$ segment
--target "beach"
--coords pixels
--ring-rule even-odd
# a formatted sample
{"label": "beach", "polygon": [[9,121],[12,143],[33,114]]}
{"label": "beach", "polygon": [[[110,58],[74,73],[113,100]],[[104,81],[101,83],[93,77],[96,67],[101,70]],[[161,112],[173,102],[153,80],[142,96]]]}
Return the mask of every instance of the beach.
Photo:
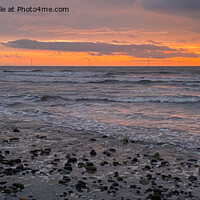
{"label": "beach", "polygon": [[200,149],[192,150],[168,144],[147,142],[130,140],[129,138],[116,138],[111,136],[101,135],[96,136],[92,133],[81,131],[76,131],[59,127],[52,128],[52,126],[39,120],[30,122],[14,119],[10,119],[5,116],[1,116],[1,152],[0,173],[1,177],[0,194],[0,199],[28,199],[32,200],[57,199],[113,199],[181,199],[185,199],[195,200],[200,199],[199,184],[199,153]]}
{"label": "beach", "polygon": [[200,200],[199,183],[200,150],[199,135],[200,122],[199,111],[199,69],[194,67],[188,68],[165,68],[161,67],[144,68],[94,67],[88,68],[74,67],[0,67],[0,74],[0,139],[0,199],[5,200],[71,200],[75,199],[120,200],[144,199],[157,200]]}

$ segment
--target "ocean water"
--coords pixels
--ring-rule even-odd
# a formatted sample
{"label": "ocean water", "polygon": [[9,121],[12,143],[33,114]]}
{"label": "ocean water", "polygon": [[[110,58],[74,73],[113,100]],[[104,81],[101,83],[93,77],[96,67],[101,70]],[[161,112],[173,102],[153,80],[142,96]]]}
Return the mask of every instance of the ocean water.
{"label": "ocean water", "polygon": [[98,134],[111,135],[116,138],[127,137],[134,139],[134,140],[163,143],[163,145],[171,144],[178,145],[188,148],[196,148],[200,146],[200,67],[58,67],[0,67],[0,114],[5,114],[13,118],[18,118],[22,120],[31,121],[35,119],[43,120],[53,126],[58,126],[70,128],[76,130],[84,130],[94,134]]}

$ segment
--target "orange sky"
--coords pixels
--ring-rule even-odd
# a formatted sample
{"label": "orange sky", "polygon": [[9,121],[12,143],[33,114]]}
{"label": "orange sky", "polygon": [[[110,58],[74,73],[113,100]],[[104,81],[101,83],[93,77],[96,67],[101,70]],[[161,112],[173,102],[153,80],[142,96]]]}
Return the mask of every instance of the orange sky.
{"label": "orange sky", "polygon": [[[65,66],[88,66],[90,61],[91,65],[98,66],[148,66],[148,56],[151,66],[200,66],[200,24],[200,15],[199,13],[200,5],[199,1],[194,0],[192,5],[189,0],[177,0],[175,4],[173,0],[149,0],[148,2],[144,0],[104,0],[100,1],[94,0],[77,1],[69,0],[66,4],[65,0],[57,2],[51,0],[47,3],[49,7],[70,7],[70,13],[0,13],[0,34],[1,38],[0,53],[0,65],[12,66],[19,65],[25,66],[30,65],[30,60],[33,59],[33,65],[40,66],[52,65]],[[3,2],[2,6],[8,7],[14,4],[16,8],[20,5],[37,7],[40,6],[48,6],[44,0],[31,2],[24,0],[15,1],[11,0]],[[78,45],[83,45],[82,50]]]}

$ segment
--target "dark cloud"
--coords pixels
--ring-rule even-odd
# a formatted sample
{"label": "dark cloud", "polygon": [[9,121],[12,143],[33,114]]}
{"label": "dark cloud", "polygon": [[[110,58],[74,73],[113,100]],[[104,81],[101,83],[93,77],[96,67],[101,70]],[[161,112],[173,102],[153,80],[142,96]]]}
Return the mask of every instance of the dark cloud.
{"label": "dark cloud", "polygon": [[162,44],[160,42],[156,42],[152,40],[148,40],[147,42],[149,42],[153,44],[160,45]]}
{"label": "dark cloud", "polygon": [[121,44],[126,43],[128,42],[124,41],[112,40],[113,43]]}
{"label": "dark cloud", "polygon": [[199,15],[200,9],[200,0],[141,0],[142,6],[147,9],[149,9],[155,11],[163,12],[168,13],[172,13],[175,15],[183,15],[187,17],[196,17],[196,18],[200,17],[200,13]]}
{"label": "dark cloud", "polygon": [[173,10],[190,11],[200,11],[200,1],[198,0],[142,0],[142,3],[144,6],[153,10]]}
{"label": "dark cloud", "polygon": [[88,53],[92,55],[128,55],[138,57],[142,57],[144,58],[150,56],[153,58],[159,58],[182,57],[199,57],[199,55],[194,53],[190,53],[180,52],[184,50],[183,49],[179,50],[173,49],[169,47],[165,46],[160,46],[152,44],[145,44],[137,45],[133,44],[129,45],[121,44],[113,44],[97,42],[96,43],[88,42],[42,42],[34,40],[22,39],[20,40],[10,41],[6,43],[0,43],[4,46],[9,48],[13,48],[33,50],[46,50],[63,52],[84,52]]}
{"label": "dark cloud", "polygon": [[22,58],[22,56],[16,55],[3,55],[5,56],[1,56],[1,58]]}

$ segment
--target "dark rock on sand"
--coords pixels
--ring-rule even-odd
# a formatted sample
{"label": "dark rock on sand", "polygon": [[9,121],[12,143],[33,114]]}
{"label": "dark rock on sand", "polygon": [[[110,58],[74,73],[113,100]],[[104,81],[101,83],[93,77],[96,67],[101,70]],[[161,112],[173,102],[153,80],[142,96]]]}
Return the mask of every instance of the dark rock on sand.
{"label": "dark rock on sand", "polygon": [[70,163],[68,162],[67,162],[64,167],[64,169],[69,171],[73,171],[73,169]]}
{"label": "dark rock on sand", "polygon": [[85,169],[89,172],[96,172],[97,170],[98,169],[94,166],[86,166]]}
{"label": "dark rock on sand", "polygon": [[111,156],[111,153],[107,151],[104,151],[103,154],[109,157]]}
{"label": "dark rock on sand", "polygon": [[12,186],[20,190],[23,190],[25,188],[24,184],[20,183],[21,182],[16,182],[15,184],[14,182]]}
{"label": "dark rock on sand", "polygon": [[39,153],[40,152],[43,150],[39,149],[33,149],[35,150],[31,150],[30,152],[33,156],[37,157]]}
{"label": "dark rock on sand", "polygon": [[73,157],[69,157],[71,158],[68,158],[68,163],[76,163],[77,162],[77,158]]}
{"label": "dark rock on sand", "polygon": [[51,151],[51,148],[46,148],[42,150],[41,151],[40,155],[49,155]]}
{"label": "dark rock on sand", "polygon": [[3,189],[3,192],[7,194],[10,194],[14,191],[10,188],[6,187]]}
{"label": "dark rock on sand", "polygon": [[151,182],[149,180],[145,178],[141,178],[139,182],[139,183],[143,185],[147,185]]}
{"label": "dark rock on sand", "polygon": [[12,138],[11,139],[10,137],[9,142],[17,142],[21,139],[20,138],[14,137]]}
{"label": "dark rock on sand", "polygon": [[59,184],[66,185],[68,185],[66,184],[72,180],[67,176],[64,176],[62,180],[59,181]]}
{"label": "dark rock on sand", "polygon": [[114,148],[110,148],[109,151],[112,152],[116,152],[116,149]]}
{"label": "dark rock on sand", "polygon": [[161,196],[156,194],[151,194],[153,195],[149,195],[151,196],[151,200],[161,200]]}
{"label": "dark rock on sand", "polygon": [[18,133],[21,131],[19,129],[15,127],[14,129],[13,127],[13,132]]}
{"label": "dark rock on sand", "polygon": [[85,164],[83,162],[79,162],[78,165],[79,168],[85,167]]}
{"label": "dark rock on sand", "polygon": [[102,166],[108,165],[108,162],[106,161],[104,161],[99,164]]}
{"label": "dark rock on sand", "polygon": [[8,165],[13,166],[17,164],[21,163],[21,159],[13,159],[5,161],[5,164]]}
{"label": "dark rock on sand", "polygon": [[131,162],[131,164],[134,164],[138,162],[139,160],[137,158],[133,158]]}
{"label": "dark rock on sand", "polygon": [[197,177],[195,176],[189,176],[188,180],[191,181],[196,181],[197,179]]}
{"label": "dark rock on sand", "polygon": [[83,192],[82,189],[86,189],[86,183],[83,181],[78,181],[78,182],[75,186],[77,191],[82,192]]}
{"label": "dark rock on sand", "polygon": [[91,150],[90,155],[92,156],[96,156],[97,154],[95,150]]}

